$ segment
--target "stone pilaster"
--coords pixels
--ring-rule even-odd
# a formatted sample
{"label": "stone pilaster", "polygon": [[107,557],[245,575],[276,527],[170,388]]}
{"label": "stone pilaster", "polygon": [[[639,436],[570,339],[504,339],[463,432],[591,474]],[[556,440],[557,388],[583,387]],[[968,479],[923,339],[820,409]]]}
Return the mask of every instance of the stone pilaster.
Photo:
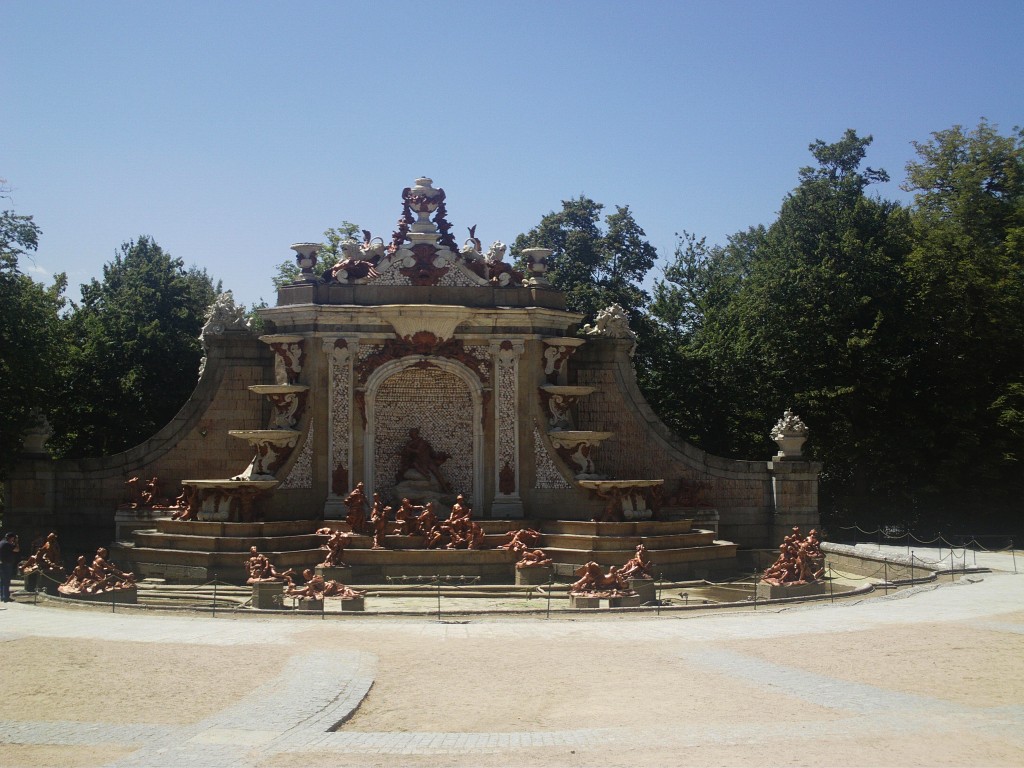
{"label": "stone pilaster", "polygon": [[352,440],[353,388],[353,364],[358,348],[358,340],[332,337],[323,339],[323,351],[329,362],[328,452],[327,495],[324,510],[324,519],[342,519],[346,513],[343,500],[353,482],[351,477],[353,449]]}
{"label": "stone pilaster", "polygon": [[805,535],[809,529],[821,526],[818,505],[818,480],[822,466],[821,462],[815,462],[774,457],[767,465],[771,480],[773,506],[772,510],[771,545],[778,545],[793,526],[799,526]]}
{"label": "stone pilaster", "polygon": [[495,454],[494,471],[495,494],[491,509],[491,517],[508,518],[522,518],[524,514],[520,492],[519,433],[519,360],[525,348],[523,341],[505,340],[498,342],[491,342],[491,350],[494,362],[494,414]]}

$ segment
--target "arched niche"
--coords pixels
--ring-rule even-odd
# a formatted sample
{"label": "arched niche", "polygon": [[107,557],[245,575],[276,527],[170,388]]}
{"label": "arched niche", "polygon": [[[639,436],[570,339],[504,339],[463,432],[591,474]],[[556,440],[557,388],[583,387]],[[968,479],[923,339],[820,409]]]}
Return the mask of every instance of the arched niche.
{"label": "arched niche", "polygon": [[417,428],[435,450],[447,453],[452,457],[442,465],[444,473],[456,492],[464,494],[478,513],[483,511],[483,482],[485,474],[483,451],[483,388],[477,376],[463,364],[449,359],[408,356],[384,364],[369,376],[365,388],[367,424],[364,442],[365,483],[368,493],[380,492],[386,499],[394,487],[401,448],[408,439],[410,429]]}

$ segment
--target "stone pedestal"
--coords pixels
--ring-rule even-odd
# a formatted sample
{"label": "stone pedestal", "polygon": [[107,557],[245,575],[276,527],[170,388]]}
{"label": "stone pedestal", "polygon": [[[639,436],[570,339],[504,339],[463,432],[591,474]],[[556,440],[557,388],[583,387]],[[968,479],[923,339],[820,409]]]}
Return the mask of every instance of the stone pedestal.
{"label": "stone pedestal", "polygon": [[263,581],[252,584],[252,607],[256,609],[277,610],[283,609],[284,605],[284,583],[279,581]]}
{"label": "stone pedestal", "polygon": [[323,612],[324,608],[324,603],[323,599],[305,598],[300,598],[298,602],[298,610],[302,611],[317,612]]}
{"label": "stone pedestal", "polygon": [[639,607],[643,602],[639,594],[635,595],[623,595],[621,596],[608,598],[608,608],[633,607]]}
{"label": "stone pedestal", "polygon": [[570,603],[570,608],[577,609],[596,609],[600,607],[600,598],[595,596],[583,595],[579,595],[570,593],[569,597]]}
{"label": "stone pedestal", "polygon": [[809,530],[820,526],[820,518],[818,508],[818,479],[822,466],[821,462],[813,462],[776,456],[767,465],[772,481],[772,491],[773,509],[771,542],[779,542],[791,532],[792,527],[798,526],[805,535]]}
{"label": "stone pedestal", "polygon": [[763,582],[759,582],[756,586],[756,598],[760,600],[810,596],[824,594],[828,589],[825,581],[802,584],[794,584],[774,585]]}
{"label": "stone pedestal", "polygon": [[23,590],[26,592],[36,592],[40,581],[40,574],[38,571],[34,571],[23,575]]}
{"label": "stone pedestal", "polygon": [[546,565],[544,566],[534,566],[515,569],[515,583],[517,586],[546,584],[550,582],[553,572],[553,565]]}
{"label": "stone pedestal", "polygon": [[340,599],[341,609],[343,612],[356,611],[365,611],[365,598],[361,596],[360,597]]}
{"label": "stone pedestal", "polygon": [[639,578],[637,579],[628,579],[627,583],[630,589],[637,593],[641,604],[657,600],[655,581],[653,579],[645,578]]}

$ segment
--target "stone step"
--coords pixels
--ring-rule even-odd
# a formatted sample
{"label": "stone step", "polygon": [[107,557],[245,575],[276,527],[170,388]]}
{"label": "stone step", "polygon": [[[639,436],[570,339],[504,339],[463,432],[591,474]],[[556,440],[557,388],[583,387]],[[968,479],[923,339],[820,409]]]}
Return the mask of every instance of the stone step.
{"label": "stone step", "polygon": [[[701,561],[734,560],[736,552],[737,545],[730,542],[716,542],[709,545],[649,551],[650,560],[657,566]],[[584,551],[572,549],[545,548],[546,553],[555,563],[581,565],[592,560],[603,566],[622,565],[634,556],[636,550],[620,550]]]}
{"label": "stone step", "polygon": [[[142,563],[196,566],[211,569],[219,567],[236,567],[242,570],[249,557],[248,551],[242,552],[219,551],[213,552],[137,547],[130,550],[134,561],[142,569]],[[323,550],[317,548],[288,551],[263,551],[274,566],[280,570],[291,567],[300,568],[311,567],[323,560],[325,554]],[[143,570],[143,576],[147,577],[159,575]]]}
{"label": "stone step", "polygon": [[689,533],[692,528],[692,520],[662,521],[649,521],[609,522],[554,520],[542,522],[540,530],[545,533],[585,536],[617,536],[621,537],[640,536],[657,536]]}
{"label": "stone step", "polygon": [[212,552],[243,552],[247,554],[250,547],[255,545],[260,552],[276,551],[280,552],[318,548],[327,538],[311,533],[299,535],[249,537],[193,535],[152,531],[135,531],[134,536],[134,548]]}
{"label": "stone step", "polygon": [[562,550],[597,551],[621,551],[634,550],[637,545],[644,544],[649,551],[683,548],[697,546],[706,546],[712,544],[715,534],[711,531],[693,530],[688,533],[671,534],[651,536],[596,536],[553,533],[543,533],[540,547],[545,549],[554,548]]}
{"label": "stone step", "polygon": [[191,536],[250,538],[290,536],[310,534],[325,524],[321,520],[295,520],[241,523],[210,521],[182,521],[165,518],[155,521],[157,531],[169,534]]}

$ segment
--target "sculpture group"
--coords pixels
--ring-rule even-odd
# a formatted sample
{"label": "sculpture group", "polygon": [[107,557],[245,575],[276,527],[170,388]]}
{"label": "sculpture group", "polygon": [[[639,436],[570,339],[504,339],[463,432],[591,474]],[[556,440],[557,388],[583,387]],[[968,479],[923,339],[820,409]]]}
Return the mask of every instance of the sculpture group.
{"label": "sculpture group", "polygon": [[799,527],[793,527],[792,532],[785,537],[779,548],[780,553],[776,561],[764,571],[762,582],[775,586],[808,584],[822,581],[824,577],[824,557],[820,548],[821,543],[817,530],[812,529],[805,539],[801,534]]}

